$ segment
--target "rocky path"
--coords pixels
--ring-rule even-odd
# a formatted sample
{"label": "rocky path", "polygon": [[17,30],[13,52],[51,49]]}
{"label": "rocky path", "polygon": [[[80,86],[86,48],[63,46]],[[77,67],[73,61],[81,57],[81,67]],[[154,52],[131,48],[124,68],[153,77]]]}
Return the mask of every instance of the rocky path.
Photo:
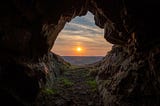
{"label": "rocky path", "polygon": [[84,68],[76,68],[65,72],[62,77],[57,78],[54,85],[57,85],[52,88],[48,89],[47,88],[44,90],[39,98],[38,103],[37,105],[40,106],[103,106],[102,103],[102,102],[97,91],[97,86],[96,81],[92,77],[88,75],[88,70]]}

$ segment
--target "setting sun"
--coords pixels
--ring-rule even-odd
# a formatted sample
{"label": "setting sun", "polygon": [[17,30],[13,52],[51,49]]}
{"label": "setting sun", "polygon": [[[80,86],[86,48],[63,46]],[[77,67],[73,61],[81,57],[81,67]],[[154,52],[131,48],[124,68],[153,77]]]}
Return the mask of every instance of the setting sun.
{"label": "setting sun", "polygon": [[81,47],[77,47],[76,50],[77,51],[79,52],[83,50],[82,49]]}

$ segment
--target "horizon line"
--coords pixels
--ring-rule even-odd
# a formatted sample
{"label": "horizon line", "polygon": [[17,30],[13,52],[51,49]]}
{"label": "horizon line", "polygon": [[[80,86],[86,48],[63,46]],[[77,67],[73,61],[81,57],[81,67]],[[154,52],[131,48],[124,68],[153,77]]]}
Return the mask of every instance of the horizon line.
{"label": "horizon line", "polygon": [[[80,56],[83,57],[91,56],[94,57],[105,57],[102,55],[82,55],[84,56]],[[77,56],[77,57],[81,55],[59,55],[62,56]]]}

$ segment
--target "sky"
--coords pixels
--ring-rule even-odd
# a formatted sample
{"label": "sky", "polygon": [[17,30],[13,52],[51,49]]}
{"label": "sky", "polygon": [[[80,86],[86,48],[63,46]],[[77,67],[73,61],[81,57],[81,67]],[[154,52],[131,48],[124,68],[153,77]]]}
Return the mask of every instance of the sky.
{"label": "sky", "polygon": [[104,56],[108,53],[107,52],[111,50],[112,45],[105,40],[104,37],[103,33],[104,33],[103,29],[101,29],[97,26],[95,24],[94,17],[89,11],[85,16],[77,17],[76,17],[73,19],[68,23],[67,22],[64,28],[59,34],[51,51],[62,56]]}

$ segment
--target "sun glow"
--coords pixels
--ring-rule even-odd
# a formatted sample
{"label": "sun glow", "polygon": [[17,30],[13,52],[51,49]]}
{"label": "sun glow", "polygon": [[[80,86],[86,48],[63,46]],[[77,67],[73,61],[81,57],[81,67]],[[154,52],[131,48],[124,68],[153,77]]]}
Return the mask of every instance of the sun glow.
{"label": "sun glow", "polygon": [[76,50],[77,52],[81,52],[82,50],[82,48],[81,47],[77,47]]}
{"label": "sun glow", "polygon": [[107,52],[111,50],[112,46],[112,44],[107,43],[103,36],[104,34],[104,29],[101,29],[95,25],[94,17],[92,13],[88,12],[85,16],[80,17],[76,17],[69,22],[69,23],[67,22],[64,28],[59,34],[56,40],[52,49],[52,53],[53,52],[62,56],[105,56]]}

